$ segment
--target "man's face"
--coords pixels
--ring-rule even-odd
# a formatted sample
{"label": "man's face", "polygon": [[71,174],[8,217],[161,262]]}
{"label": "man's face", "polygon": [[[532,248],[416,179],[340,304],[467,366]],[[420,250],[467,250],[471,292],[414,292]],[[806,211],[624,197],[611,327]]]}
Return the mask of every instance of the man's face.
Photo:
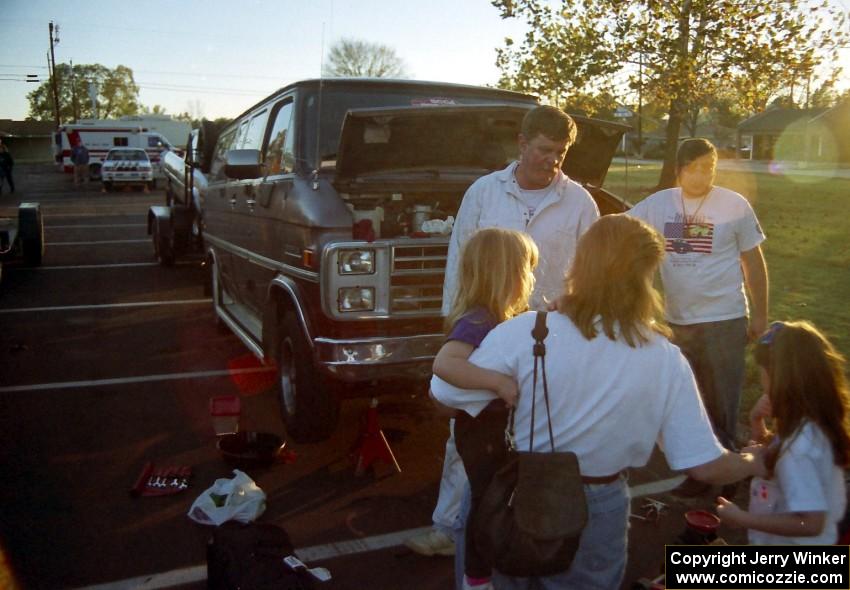
{"label": "man's face", "polygon": [[530,140],[520,133],[519,138],[520,160],[517,170],[517,178],[522,188],[532,190],[545,188],[550,184],[557,174],[562,164],[568,149],[568,138],[560,141],[550,139],[541,134],[539,134]]}
{"label": "man's face", "polygon": [[708,193],[714,182],[716,174],[717,157],[713,154],[706,154],[696,159],[680,169],[678,175],[679,183],[685,195],[693,197],[699,197]]}

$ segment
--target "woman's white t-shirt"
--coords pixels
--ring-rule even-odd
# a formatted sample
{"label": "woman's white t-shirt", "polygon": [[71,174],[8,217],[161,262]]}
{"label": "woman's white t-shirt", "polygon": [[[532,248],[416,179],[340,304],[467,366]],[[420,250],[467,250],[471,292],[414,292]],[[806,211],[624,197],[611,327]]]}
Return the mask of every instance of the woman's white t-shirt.
{"label": "woman's white t-shirt", "polygon": [[[678,348],[663,337],[653,333],[648,343],[633,349],[620,338],[613,340],[601,333],[591,340],[586,340],[567,316],[552,311],[547,317],[546,366],[555,449],[577,453],[582,474],[589,476],[607,476],[629,467],[640,467],[646,464],[656,443],[662,446],[671,469],[682,470],[707,463],[719,457],[724,451],[714,435],[698,393],[690,366]],[[515,421],[515,431],[518,450],[528,450],[531,419],[531,398],[534,370],[532,330],[536,313],[528,312],[494,327],[469,358],[474,364],[516,377],[520,392]],[[491,391],[458,389],[435,376],[430,383],[434,397],[443,404],[477,415],[496,395]],[[550,450],[541,374],[538,378],[534,451]]]}

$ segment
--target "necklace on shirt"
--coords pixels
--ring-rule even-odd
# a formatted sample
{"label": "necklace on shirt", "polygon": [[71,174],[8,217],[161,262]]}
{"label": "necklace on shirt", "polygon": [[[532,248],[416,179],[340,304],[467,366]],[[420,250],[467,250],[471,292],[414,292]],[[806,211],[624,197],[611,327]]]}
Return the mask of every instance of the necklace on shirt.
{"label": "necklace on shirt", "polygon": [[699,212],[713,190],[711,187],[706,194],[702,196],[695,210],[689,215],[686,208],[682,189],[680,189],[680,198],[682,210],[683,222],[685,225],[689,225],[697,223]]}

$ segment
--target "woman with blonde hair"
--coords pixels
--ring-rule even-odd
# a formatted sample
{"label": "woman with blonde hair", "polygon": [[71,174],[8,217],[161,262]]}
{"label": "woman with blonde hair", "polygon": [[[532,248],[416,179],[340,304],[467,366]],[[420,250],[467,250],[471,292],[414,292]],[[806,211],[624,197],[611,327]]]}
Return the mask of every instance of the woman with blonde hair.
{"label": "woman with blonde hair", "polygon": [[756,362],[760,366],[765,393],[757,405],[774,420],[775,434],[768,432],[763,424],[765,415],[755,417],[769,445],[764,452],[768,477],[752,479],[749,510],[744,510],[724,497],[718,498],[717,511],[725,523],[749,529],[749,541],[754,544],[835,544],[838,538],[838,523],[845,514],[846,496],[844,469],[850,466],[850,429],[848,409],[850,393],[844,371],[845,360],[822,333],[809,322],[774,322],[758,341],[754,350]]}
{"label": "woman with blonde hair", "polygon": [[[516,578],[493,572],[494,588],[559,588],[608,589],[620,587],[626,560],[629,495],[623,471],[646,465],[657,441],[661,445],[670,466],[703,481],[722,485],[760,472],[754,457],[729,452],[717,441],[699,397],[691,368],[679,350],[667,340],[667,329],[662,321],[662,299],[653,286],[653,277],[664,255],[664,240],[645,222],[623,215],[609,215],[594,223],[581,238],[556,311],[547,317],[548,335],[545,340],[552,437],[555,452],[574,452],[579,460],[589,517],[573,561],[565,564],[563,573],[544,577]],[[533,452],[549,452],[549,426],[539,411],[533,425],[531,416],[534,367],[532,330],[536,313],[524,313],[495,327],[468,359],[474,364],[515,378],[520,390],[514,418],[517,449],[527,450],[532,426],[535,434]],[[495,396],[491,391],[458,389],[435,376],[430,384],[437,401],[476,417]]]}

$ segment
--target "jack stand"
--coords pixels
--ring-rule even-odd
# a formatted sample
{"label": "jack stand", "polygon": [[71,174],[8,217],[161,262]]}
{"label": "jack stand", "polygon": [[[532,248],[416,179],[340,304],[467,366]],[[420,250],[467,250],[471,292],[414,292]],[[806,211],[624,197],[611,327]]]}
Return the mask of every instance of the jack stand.
{"label": "jack stand", "polygon": [[401,469],[395,458],[391,448],[379,426],[377,409],[378,399],[373,397],[367,410],[365,427],[356,444],[354,450],[356,457],[355,475],[359,477],[378,459],[392,464],[395,470],[400,473]]}

